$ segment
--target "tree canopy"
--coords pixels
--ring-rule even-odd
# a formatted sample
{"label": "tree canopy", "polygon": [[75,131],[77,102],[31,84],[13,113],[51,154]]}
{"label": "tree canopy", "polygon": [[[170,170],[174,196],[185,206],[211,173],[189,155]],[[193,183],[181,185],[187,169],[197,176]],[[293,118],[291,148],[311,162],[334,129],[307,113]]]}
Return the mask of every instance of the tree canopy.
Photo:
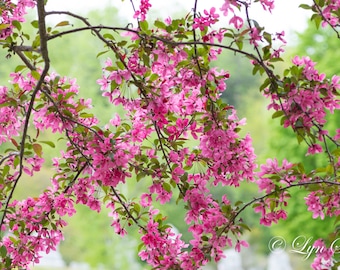
{"label": "tree canopy", "polygon": [[[284,32],[271,33],[252,18],[252,7],[259,4],[268,13],[274,9],[274,0],[226,0],[220,5],[201,10],[199,0],[194,1],[190,10],[183,16],[149,20],[148,14],[153,5],[147,0],[127,3],[135,13],[127,25],[113,25],[109,22],[94,23],[84,16],[67,11],[46,10],[46,0],[8,0],[0,2],[0,44],[7,57],[19,60],[0,88],[0,178],[1,236],[0,249],[2,269],[29,268],[30,263],[38,263],[42,252],[53,251],[67,233],[67,219],[76,214],[76,205],[84,205],[95,212],[108,215],[111,219],[111,229],[120,236],[135,232],[140,233],[139,258],[155,269],[197,269],[211,261],[220,261],[225,247],[233,247],[237,251],[249,245],[242,235],[252,225],[244,213],[252,208],[259,216],[259,223],[266,227],[287,219],[287,205],[304,203],[312,219],[333,219],[334,225],[326,235],[313,243],[315,254],[312,269],[338,269],[339,212],[340,128],[335,124],[340,106],[339,98],[340,76],[321,73],[310,56],[295,56],[281,70],[286,42]],[[281,152],[283,159],[272,157],[263,164],[258,164],[250,135],[241,132],[246,119],[239,119],[233,103],[223,100],[223,94],[229,90],[228,82],[237,63],[215,62],[224,53],[248,59],[252,76],[261,75],[259,91],[268,101],[273,119],[279,121],[281,128],[290,130],[296,135],[297,143],[305,146],[303,154],[293,157],[285,150]],[[67,38],[77,39],[78,32],[87,32],[96,45],[92,56],[94,64],[88,72],[98,73],[98,79],[79,87],[76,79],[67,74],[60,74],[50,51],[60,49],[60,58],[66,58],[62,50],[74,50],[75,59],[81,52],[81,46],[67,48]],[[312,11],[312,20],[317,28],[331,29],[329,38],[339,41],[340,2],[331,0],[314,0],[312,5],[302,4],[301,8]],[[28,189],[24,199],[13,196],[26,175],[36,180],[45,163],[53,167],[48,187],[33,197]],[[169,223],[165,204],[185,210],[181,221],[190,236],[189,241]],[[258,194],[240,199],[233,194],[244,185],[258,188]],[[63,15],[68,18],[50,26],[48,18]],[[35,10],[38,18],[26,21],[27,10]],[[57,148],[52,158],[45,154],[48,148]],[[132,183],[135,189],[132,195],[125,187]],[[89,92],[98,94],[93,100],[89,99]],[[309,157],[320,156],[310,164]],[[303,190],[305,195],[299,197],[297,190]],[[306,49],[311,56],[317,52]],[[56,48],[51,45],[57,42],[61,45]],[[79,62],[77,66],[81,71],[83,63]]]}

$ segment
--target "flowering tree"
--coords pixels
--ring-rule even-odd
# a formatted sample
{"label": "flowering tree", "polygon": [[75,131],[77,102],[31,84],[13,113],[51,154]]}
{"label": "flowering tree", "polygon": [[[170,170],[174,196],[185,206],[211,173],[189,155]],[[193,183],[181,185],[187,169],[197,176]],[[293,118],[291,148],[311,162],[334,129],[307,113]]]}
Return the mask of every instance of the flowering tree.
{"label": "flowering tree", "polygon": [[[99,25],[93,25],[86,18],[67,11],[47,11],[44,0],[5,0],[0,3],[1,18],[0,41],[3,49],[8,51],[8,56],[21,58],[22,62],[10,75],[10,87],[0,86],[0,143],[6,148],[0,156],[1,256],[1,269],[27,268],[31,262],[38,263],[40,254],[54,249],[63,238],[64,217],[75,214],[74,204],[82,204],[99,213],[104,206],[110,210],[113,230],[124,237],[127,226],[135,226],[141,233],[140,258],[156,269],[196,269],[212,260],[219,261],[226,246],[234,247],[238,251],[248,243],[242,239],[242,232],[248,228],[246,221],[239,216],[249,206],[260,214],[260,223],[267,226],[287,217],[285,207],[290,199],[297,203],[304,201],[315,219],[339,215],[340,128],[332,134],[326,127],[336,109],[340,108],[339,98],[340,77],[334,76],[330,79],[315,69],[315,63],[307,57],[295,57],[290,67],[281,74],[275,71],[275,63],[280,61],[285,44],[284,33],[269,33],[251,17],[251,5],[260,5],[269,13],[274,7],[274,0],[225,0],[222,6],[201,11],[198,0],[194,1],[192,10],[184,18],[147,21],[147,14],[152,5],[146,0],[141,0],[137,8],[131,3],[134,10],[134,23],[126,27]],[[259,90],[271,101],[268,109],[274,110],[273,118],[279,118],[284,128],[292,128],[299,142],[309,145],[307,156],[325,152],[325,166],[307,172],[302,163],[293,164],[286,160],[280,165],[275,158],[257,167],[250,136],[240,137],[239,132],[245,120],[239,120],[233,107],[222,102],[220,95],[227,88],[228,71],[210,66],[219,54],[230,52],[250,59],[254,74],[263,74],[263,83]],[[114,106],[121,105],[125,111],[124,115],[117,114],[103,127],[98,126],[98,117],[87,112],[91,107],[91,100],[78,97],[79,88],[75,80],[51,71],[48,46],[53,40],[80,31],[91,31],[104,45],[107,58],[103,67],[103,75],[97,82],[103,94]],[[39,196],[19,201],[12,198],[23,174],[33,177],[45,162],[43,152],[45,147],[54,147],[54,142],[41,140],[41,134],[49,130],[64,138],[67,147],[52,161],[55,171],[51,177],[51,185]],[[331,27],[338,38],[340,2],[332,0],[314,0],[312,5],[300,5],[313,12],[312,18],[318,26]],[[173,230],[154,203],[166,204],[172,199],[177,200],[178,206],[186,209],[185,220],[193,239],[187,244]],[[258,185],[261,195],[246,202],[231,202],[226,196],[214,197],[211,192],[212,185],[227,189],[239,187],[241,180]],[[313,269],[329,269],[337,266],[335,247],[326,244],[340,235],[336,226],[329,239],[319,239],[314,244],[318,251],[312,265]],[[62,29],[70,23],[62,20],[55,29],[46,25],[46,18],[58,14],[63,14],[83,23],[83,27]],[[145,188],[136,199],[126,198],[119,188],[128,181],[143,181]],[[26,9],[35,9],[39,18],[30,24],[37,29],[37,35],[33,37],[22,31]],[[310,194],[304,198],[290,198],[289,192],[298,186],[307,189]],[[123,94],[126,89],[136,94],[137,98],[130,98]],[[244,49],[244,44],[251,44],[250,49]],[[200,172],[194,169],[198,163],[201,168]],[[218,21],[224,27],[216,27]]]}

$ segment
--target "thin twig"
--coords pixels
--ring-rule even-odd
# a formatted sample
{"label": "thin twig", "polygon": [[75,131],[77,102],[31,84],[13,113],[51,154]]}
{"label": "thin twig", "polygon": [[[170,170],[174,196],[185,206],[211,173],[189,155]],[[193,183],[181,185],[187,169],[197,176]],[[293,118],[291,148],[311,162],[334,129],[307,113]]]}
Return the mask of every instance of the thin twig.
{"label": "thin twig", "polygon": [[9,155],[3,156],[0,160],[0,167],[4,161],[13,156],[17,156],[20,155],[20,152],[12,152],[8,154]]}
{"label": "thin twig", "polygon": [[27,67],[31,70],[36,70],[36,67],[31,64],[24,54],[20,51],[16,51],[16,53],[21,59]]}
{"label": "thin twig", "polygon": [[130,212],[128,208],[121,198],[118,193],[115,189],[115,188],[111,186],[111,189],[115,196],[118,200],[120,204],[121,204],[128,216],[130,218],[134,221],[135,224],[145,232],[147,232],[147,229],[139,223],[139,221],[134,217],[133,216]]}
{"label": "thin twig", "polygon": [[336,27],[332,25],[328,19],[324,16],[322,11],[320,7],[315,1],[316,0],[313,0],[314,6],[317,9],[318,13],[322,18],[332,29],[336,34],[338,39],[340,39],[340,34],[336,28]]}
{"label": "thin twig", "polygon": [[304,182],[293,184],[290,185],[271,192],[260,197],[255,198],[247,203],[244,204],[235,214],[224,228],[220,231],[219,236],[220,236],[224,233],[229,230],[231,226],[235,224],[236,218],[248,207],[256,202],[261,201],[270,196],[277,193],[281,193],[291,188],[296,187],[319,184],[324,184],[335,185],[340,186],[340,182],[337,182],[325,180],[320,180],[318,181],[308,182]]}

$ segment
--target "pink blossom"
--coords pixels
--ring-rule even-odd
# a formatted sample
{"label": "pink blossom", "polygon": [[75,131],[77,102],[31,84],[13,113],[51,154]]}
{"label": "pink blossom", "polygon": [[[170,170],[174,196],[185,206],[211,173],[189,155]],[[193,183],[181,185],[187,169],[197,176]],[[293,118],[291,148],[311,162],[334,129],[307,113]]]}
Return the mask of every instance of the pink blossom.
{"label": "pink blossom", "polygon": [[234,12],[233,6],[236,7],[240,6],[239,5],[236,0],[224,0],[223,6],[219,9],[222,11],[224,16],[228,16],[229,12],[229,11]]}
{"label": "pink blossom", "polygon": [[246,241],[242,240],[240,241],[238,240],[235,246],[235,250],[238,252],[242,251],[241,250],[241,246],[245,247],[249,247],[249,245]]}
{"label": "pink blossom", "polygon": [[138,11],[137,9],[134,15],[134,18],[138,18],[142,21],[144,21],[146,19],[146,15],[151,6],[151,3],[150,5],[149,0],[140,0],[140,4],[139,9]]}
{"label": "pink blossom", "polygon": [[249,33],[250,37],[250,44],[254,45],[255,47],[259,46],[259,43],[257,42],[262,42],[262,36],[261,36],[259,31],[258,28],[254,27],[252,28],[251,28]]}
{"label": "pink blossom", "polygon": [[239,30],[240,29],[243,27],[243,19],[240,17],[235,15],[230,19],[229,24],[233,24],[235,28]]}
{"label": "pink blossom", "polygon": [[120,126],[121,122],[121,118],[120,118],[119,114],[116,113],[114,117],[115,118],[113,118],[110,120],[110,124],[116,127]]}
{"label": "pink blossom", "polygon": [[152,200],[152,198],[150,194],[145,193],[144,192],[141,196],[140,202],[143,207],[147,207],[151,206]]}
{"label": "pink blossom", "polygon": [[316,249],[316,256],[311,266],[313,269],[317,270],[332,269],[330,268],[334,265],[333,260],[334,250],[331,248],[327,248],[323,240],[319,239],[317,240],[316,240],[312,247]]}
{"label": "pink blossom", "polygon": [[322,147],[318,144],[315,144],[311,145],[308,149],[308,151],[306,155],[313,155],[318,153],[322,153],[323,151]]}
{"label": "pink blossom", "polygon": [[337,129],[336,131],[336,135],[334,136],[334,140],[340,140],[340,129]]}
{"label": "pink blossom", "polygon": [[213,7],[209,10],[211,11],[204,10],[204,15],[194,18],[193,30],[198,28],[202,31],[206,28],[204,27],[209,27],[217,22],[219,17],[219,14],[215,13],[216,9]]}
{"label": "pink blossom", "polygon": [[321,219],[324,219],[325,215],[323,211],[324,209],[320,201],[320,198],[316,192],[311,192],[306,198],[305,196],[305,200],[308,207],[308,210],[312,212],[313,213],[313,217],[314,219],[320,216]]}
{"label": "pink blossom", "polygon": [[271,12],[274,8],[274,0],[260,0],[261,3],[264,10],[268,10],[267,9]]}

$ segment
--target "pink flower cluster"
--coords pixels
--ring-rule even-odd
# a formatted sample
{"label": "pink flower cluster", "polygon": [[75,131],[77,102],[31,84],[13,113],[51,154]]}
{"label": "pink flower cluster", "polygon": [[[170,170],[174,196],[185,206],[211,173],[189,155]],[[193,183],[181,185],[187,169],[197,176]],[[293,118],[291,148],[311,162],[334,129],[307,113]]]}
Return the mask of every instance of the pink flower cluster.
{"label": "pink flower cluster", "polygon": [[[75,213],[71,199],[61,194],[59,195],[50,191],[42,193],[38,198],[29,198],[20,202],[15,200],[9,206],[12,210],[6,217],[2,231],[7,227],[6,236],[2,238],[1,244],[6,248],[8,254],[10,254],[11,264],[14,267],[22,267],[28,270],[28,265],[32,263],[39,263],[39,253],[44,252],[48,253],[52,250],[55,250],[57,245],[63,238],[61,230],[67,224],[61,217],[67,214],[70,216]],[[48,217],[54,215],[58,216],[53,220]]]}
{"label": "pink flower cluster", "polygon": [[[63,237],[61,231],[66,224],[63,217],[75,214],[74,204],[84,204],[94,211],[101,212],[103,204],[108,208],[114,232],[124,237],[128,227],[135,223],[140,229],[142,246],[138,256],[156,269],[197,269],[211,260],[220,261],[226,246],[233,247],[238,251],[248,243],[240,238],[243,222],[238,216],[245,208],[233,207],[226,195],[216,198],[211,194],[211,186],[238,187],[243,180],[255,182],[264,194],[244,206],[254,205],[256,212],[261,214],[260,223],[267,226],[287,218],[288,189],[296,185],[311,184],[313,172],[307,177],[298,166],[285,160],[279,166],[276,159],[267,161],[256,175],[255,155],[250,135],[240,136],[239,131],[245,120],[239,120],[234,109],[220,100],[230,73],[210,67],[210,61],[215,60],[222,50],[205,46],[199,48],[184,40],[186,33],[192,34],[192,29],[200,29],[205,35],[201,38],[206,42],[220,42],[227,37],[240,41],[248,34],[250,44],[258,48],[261,42],[267,41],[270,53],[265,53],[263,62],[278,58],[283,51],[281,47],[272,53],[271,41],[275,39],[285,43],[282,32],[271,37],[254,27],[242,32],[224,28],[204,33],[220,19],[214,7],[199,16],[172,23],[171,18],[157,24],[162,28],[153,30],[159,37],[132,34],[128,48],[113,47],[117,62],[107,59],[104,65],[102,77],[97,82],[103,94],[115,106],[122,106],[126,112],[124,116],[116,114],[100,129],[98,118],[85,111],[91,108],[91,100],[78,98],[79,88],[75,80],[51,73],[43,79],[41,89],[35,89],[41,70],[11,73],[13,90],[6,87],[0,87],[0,144],[11,144],[9,155],[1,159],[3,181],[0,187],[1,206],[4,213],[1,230],[5,234],[0,243],[1,250],[6,256],[0,260],[1,265],[27,268],[30,262],[39,263],[39,253],[54,250]],[[323,141],[328,134],[324,129],[326,111],[333,113],[340,105],[337,97],[340,87],[340,78],[335,76],[329,81],[315,69],[315,64],[308,58],[295,57],[281,88],[276,91],[269,89],[265,93],[273,100],[268,107],[283,113],[285,127],[291,126],[295,130],[303,129],[306,134],[312,134],[312,128],[318,128],[307,153],[314,154],[323,150],[316,140]],[[46,130],[61,134],[66,140],[64,150],[52,161],[56,172],[51,181],[52,186],[37,197],[20,201],[12,200],[8,193],[18,182],[23,171],[32,177],[45,161],[39,135]],[[187,244],[166,223],[166,219],[153,205],[156,201],[163,205],[174,199],[174,194],[178,194],[178,202],[186,208],[185,221],[193,238]],[[310,192],[305,199],[309,211],[313,212],[313,218],[340,215],[340,197],[336,189],[332,195],[323,191],[320,182],[320,190]],[[26,7],[34,7],[35,0],[19,0],[17,6],[5,1],[2,5],[3,23],[9,26],[0,34],[2,39],[11,34],[13,20],[21,21]],[[252,1],[225,0],[221,10],[226,17],[232,12],[230,23],[238,30],[243,27],[243,19],[234,13],[249,5]],[[134,199],[126,198],[119,190],[119,186],[133,179],[141,182],[141,197]],[[314,265],[330,267],[332,254],[320,240],[314,245],[320,249]],[[141,0],[139,8],[133,16],[143,22],[151,5],[148,0]],[[32,135],[29,130],[25,138],[20,138],[24,124],[33,124],[36,134]],[[270,11],[274,8],[274,0],[259,0],[264,9]],[[340,129],[337,133],[331,140],[340,140]],[[20,153],[20,141],[26,149]],[[233,243],[231,234],[236,238]]]}
{"label": "pink flower cluster", "polygon": [[[199,174],[190,175],[188,180],[197,186],[187,191],[184,200],[188,202],[189,210],[186,215],[185,219],[186,223],[190,225],[189,230],[192,234],[194,239],[189,242],[192,246],[191,252],[185,255],[182,259],[184,262],[194,260],[198,265],[208,263],[204,255],[204,247],[209,247],[208,251],[213,259],[216,261],[220,260],[223,255],[223,250],[227,244],[232,247],[231,239],[225,235],[219,234],[217,228],[221,228],[229,222],[222,211],[218,202],[213,199],[207,187],[209,182],[209,178],[207,175]],[[222,206],[225,202],[229,203],[224,196],[224,202],[222,199]],[[196,268],[187,268],[191,270]]]}
{"label": "pink flower cluster", "polygon": [[11,98],[8,87],[0,86],[0,105],[8,104],[8,106],[0,106],[0,144],[11,140],[13,137],[18,136],[22,126],[22,119],[23,118],[19,117],[20,108],[17,104],[17,100]]}
{"label": "pink flower cluster", "polygon": [[[268,108],[272,108],[277,111],[283,111],[285,116],[284,127],[291,127],[296,131],[303,129],[310,133],[311,128],[316,126],[320,129],[326,124],[326,115],[327,109],[331,114],[336,110],[340,109],[340,101],[337,94],[340,89],[339,76],[333,76],[331,80],[327,80],[324,74],[320,74],[315,68],[315,63],[308,57],[301,58],[296,56],[293,60],[294,66],[289,70],[295,78],[289,82],[285,82],[284,88],[286,92],[280,93],[271,93],[267,91],[266,95],[271,97],[272,101]],[[308,152],[310,154],[318,153],[322,151],[321,146],[313,142]],[[323,141],[323,135],[328,135],[327,130],[319,130],[319,134],[317,137],[319,141]]]}
{"label": "pink flower cluster", "polygon": [[138,253],[142,260],[147,262],[151,266],[163,269],[173,269],[177,266],[184,264],[180,259],[183,249],[189,246],[180,239],[181,235],[173,232],[171,228],[167,228],[161,233],[159,228],[160,224],[153,219],[158,213],[159,211],[155,209],[150,209],[149,214],[149,220],[146,227],[146,231],[140,231],[143,235],[141,239],[145,246],[145,249]]}
{"label": "pink flower cluster", "polygon": [[308,206],[308,210],[312,212],[313,213],[313,217],[314,219],[318,217],[319,217],[324,220],[325,215],[330,217],[335,216],[339,216],[340,214],[340,209],[339,211],[340,203],[340,196],[337,191],[331,194],[326,194],[321,190],[319,191],[314,191],[310,193],[306,198],[305,196],[306,205]]}
{"label": "pink flower cluster", "polygon": [[340,24],[340,20],[338,14],[338,13],[340,9],[340,2],[337,0],[329,0],[325,1],[323,6],[321,7],[320,7],[323,20],[322,25],[324,27],[329,24],[334,27],[339,26]]}
{"label": "pink flower cluster", "polygon": [[[242,28],[244,23],[243,19],[235,14],[235,8],[239,10],[240,8],[241,10],[241,5],[245,5],[249,6],[253,2],[251,1],[245,1],[245,2],[234,0],[225,0],[221,8],[220,9],[223,13],[224,16],[228,16],[230,12],[234,14],[233,15],[229,22],[229,24],[233,24],[236,29],[240,29]],[[260,0],[259,2],[261,3],[264,10],[268,10],[270,13],[274,8],[274,0]],[[254,1],[257,2],[259,1]]]}
{"label": "pink flower cluster", "polygon": [[[244,122],[238,120],[235,111],[226,105],[216,120],[214,103],[226,88],[225,80],[229,77],[229,73],[212,68],[201,74],[194,72],[197,64],[194,59],[188,59],[187,51],[190,47],[180,46],[173,48],[157,40],[146,60],[134,51],[125,56],[125,69],[115,67],[110,59],[105,62],[102,78],[97,81],[103,91],[103,96],[107,96],[112,103],[122,105],[127,112],[125,123],[130,123],[129,128],[124,130],[124,137],[108,137],[104,146],[99,140],[96,144],[101,146],[93,152],[84,151],[94,159],[92,164],[96,164],[97,155],[102,156],[106,153],[105,160],[100,160],[95,170],[103,184],[116,186],[115,175],[106,176],[102,171],[115,170],[120,159],[119,168],[125,170],[132,165],[135,172],[151,179],[147,192],[143,193],[140,200],[141,206],[154,213],[151,205],[155,200],[163,204],[169,201],[173,196],[172,188],[177,186],[183,193],[184,201],[188,206],[186,221],[193,236],[190,242],[191,248],[189,252],[182,250],[186,245],[168,229],[161,229],[160,221],[152,213],[146,229],[141,231],[145,247],[139,255],[151,265],[165,269],[178,264],[183,269],[194,269],[207,262],[205,252],[209,253],[217,262],[221,257],[226,244],[232,246],[231,239],[219,231],[229,222],[221,208],[224,204],[231,204],[224,198],[220,203],[212,197],[209,191],[209,184],[236,186],[243,180],[254,181],[255,157],[250,137],[241,138],[237,132]],[[124,224],[111,203],[113,226],[117,232],[124,234]],[[207,165],[205,174],[187,172],[197,161]],[[199,147],[192,149],[184,145],[187,138],[200,139]],[[141,146],[143,141],[153,134],[157,139],[153,147]],[[123,141],[125,150],[117,159],[115,152]],[[231,230],[239,230],[238,226],[232,223],[225,233]],[[115,140],[113,153],[109,154],[112,140]],[[136,84],[138,78],[143,78],[144,85]],[[237,249],[248,244],[238,241]],[[202,67],[206,64],[203,59],[199,58]],[[164,163],[158,158],[163,155]],[[128,84],[130,89],[124,90]],[[117,116],[112,122],[117,122]],[[90,143],[87,148],[93,148]],[[115,199],[115,204],[120,203]],[[210,125],[205,129],[205,125]]]}
{"label": "pink flower cluster", "polygon": [[201,136],[200,144],[200,148],[202,151],[202,157],[207,159],[211,162],[207,171],[207,175],[214,177],[214,184],[217,185],[221,183],[222,185],[239,186],[239,182],[245,179],[253,182],[253,172],[256,166],[254,165],[255,157],[251,142],[251,138],[247,135],[244,139],[240,140],[238,139],[238,135],[234,130],[237,128],[238,124],[234,122],[231,122],[227,130],[218,129],[218,128],[210,130]]}
{"label": "pink flower cluster", "polygon": [[[278,190],[289,186],[297,181],[297,178],[293,170],[294,164],[290,163],[286,160],[283,160],[282,165],[283,166],[279,166],[277,160],[268,159],[266,164],[261,165],[260,170],[257,175],[258,177],[257,184],[260,191],[265,191],[265,194],[271,194]],[[289,195],[286,191],[282,191],[279,195],[274,197],[272,196],[263,199],[256,203],[255,212],[261,214],[260,223],[266,226],[271,226],[273,222],[277,223],[279,219],[286,219],[287,215],[286,211],[282,209],[288,204]]]}
{"label": "pink flower cluster", "polygon": [[[38,95],[38,104],[46,99],[45,95],[49,94],[51,99],[55,102],[49,101],[46,106],[36,106],[39,108],[33,111],[33,120],[35,127],[39,130],[51,129],[54,134],[56,132],[61,133],[67,130],[71,130],[75,123],[71,121],[73,119],[86,126],[92,126],[98,123],[98,121],[94,116],[82,114],[82,111],[87,108],[91,108],[91,99],[86,100],[82,99],[76,100],[74,98],[78,93],[78,86],[75,79],[69,80],[65,77],[59,77],[57,74],[53,73],[51,75],[46,77],[45,82],[47,85],[53,82],[55,84],[55,89],[45,89],[45,93]],[[56,109],[56,104],[59,109]]]}
{"label": "pink flower cluster", "polygon": [[275,7],[274,4],[274,0],[260,0],[260,4],[261,3],[264,10],[267,10],[271,12],[274,8]]}
{"label": "pink flower cluster", "polygon": [[14,27],[12,23],[14,21],[23,22],[25,21],[23,16],[26,14],[26,9],[29,8],[34,8],[36,4],[34,0],[18,0],[17,4],[12,4],[14,3],[10,0],[5,0],[1,2],[0,12],[1,10],[0,24],[8,26],[4,29],[0,30],[0,40],[5,39],[12,34],[13,29]]}
{"label": "pink flower cluster", "polygon": [[316,257],[311,265],[311,266],[314,270],[318,270],[331,269],[333,265],[334,267],[333,257],[335,250],[332,248],[327,248],[323,240],[319,239],[318,240],[317,239],[313,245],[313,246],[316,250]]}
{"label": "pink flower cluster", "polygon": [[147,13],[151,6],[151,3],[150,5],[149,0],[140,0],[140,3],[139,10],[136,10],[134,16],[134,18],[137,18],[141,20],[139,21],[144,21],[146,18]]}
{"label": "pink flower cluster", "polygon": [[202,31],[207,27],[209,27],[217,22],[219,17],[219,14],[215,13],[216,9],[213,7],[209,10],[211,11],[204,10],[204,15],[194,18],[193,29],[197,29],[198,28]]}
{"label": "pink flower cluster", "polygon": [[235,14],[234,9],[235,8],[239,9],[240,8],[240,4],[235,0],[225,0],[224,3],[220,9],[223,13],[224,16],[228,16],[229,12],[232,12],[233,14],[232,18],[230,19],[229,24],[234,24],[234,27],[237,29],[241,29],[243,25],[243,19]]}

